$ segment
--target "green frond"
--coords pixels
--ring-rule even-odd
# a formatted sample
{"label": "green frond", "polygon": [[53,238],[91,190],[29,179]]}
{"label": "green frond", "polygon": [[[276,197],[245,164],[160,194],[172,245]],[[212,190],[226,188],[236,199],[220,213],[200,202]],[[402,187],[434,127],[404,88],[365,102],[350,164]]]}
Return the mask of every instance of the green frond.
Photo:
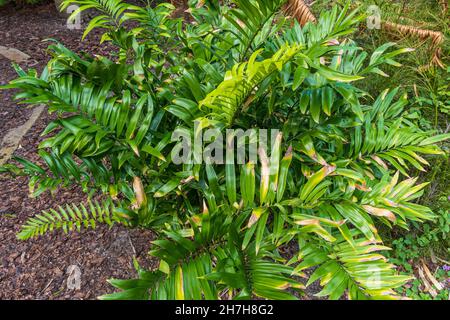
{"label": "green frond", "polygon": [[330,244],[319,246],[313,242],[304,244],[300,249],[298,257],[300,264],[296,267],[296,271],[301,271],[314,266],[318,266],[316,270],[312,273],[308,281],[307,286],[318,280],[323,288],[316,296],[327,296],[331,299],[337,300],[346,293],[349,299],[397,299],[400,297],[392,290],[399,287],[413,278],[396,274],[394,266],[378,251],[389,250],[389,248],[373,242],[369,242],[364,239],[355,240],[354,247],[338,235],[338,240]]}
{"label": "green frond", "polygon": [[330,10],[322,11],[318,20],[317,23],[308,23],[303,27],[297,22],[290,28],[275,38],[276,41],[280,46],[287,42],[290,44],[295,43],[303,43],[307,49],[308,55],[314,57],[321,55],[334,49],[327,42],[332,39],[336,41],[338,39],[354,32],[357,25],[363,18],[363,15],[358,15],[358,10],[355,10],[349,13],[350,3],[348,0],[343,8],[336,6]]}
{"label": "green frond", "polygon": [[[388,226],[397,225],[408,229],[408,221],[415,221],[432,220],[435,216],[429,208],[415,203],[413,200],[421,196],[426,183],[416,185],[416,179],[408,179],[398,182],[399,175],[398,171],[393,178],[387,175],[377,184],[369,182],[366,186],[359,185],[359,190],[355,188],[358,181],[351,182],[352,176],[346,173],[348,180],[348,186],[339,193],[330,193],[332,182],[328,179],[328,183],[317,184],[316,190],[312,190],[310,199],[318,200],[309,202],[300,197],[281,201],[280,205],[293,208],[292,218],[294,223],[305,227],[299,231],[314,232],[326,240],[333,242],[334,238],[327,230],[331,228],[340,232],[351,244],[353,239],[349,234],[349,229],[356,228],[370,240],[379,240],[378,232],[372,217],[379,219]],[[339,175],[342,171],[336,170]],[[328,178],[334,179],[335,175]]]}
{"label": "green frond", "polygon": [[[13,165],[16,171],[30,176],[29,186],[31,195],[35,197],[48,190],[55,191],[61,185],[66,186],[77,183],[82,185],[85,190],[91,179],[89,174],[93,168],[93,162],[88,162],[85,158],[80,165],[69,152],[60,153],[58,149],[47,152],[43,150],[39,150],[39,155],[47,167],[43,167],[21,157],[14,157],[14,160],[18,162],[21,166]],[[110,176],[104,167],[101,163],[95,163],[96,174],[94,178],[97,182],[106,182]],[[9,171],[14,174],[14,169]]]}
{"label": "green frond", "polygon": [[449,139],[450,135],[446,134],[440,135],[433,137],[430,133],[419,130],[416,126],[412,126],[402,115],[404,111],[404,107],[407,103],[407,99],[404,95],[399,101],[392,103],[394,97],[397,93],[398,89],[389,92],[387,89],[375,102],[370,113],[367,114],[363,125],[356,127],[351,135],[351,140],[349,146],[349,152],[352,156],[367,163],[371,163],[381,171],[386,171],[389,165],[398,170],[404,175],[409,176],[407,172],[410,165],[421,171],[425,171],[424,167],[429,165],[428,161],[418,154],[442,154],[442,152],[434,143]]}
{"label": "green frond", "polygon": [[237,39],[241,45],[239,61],[243,61],[249,52],[253,53],[262,45],[268,36],[273,32],[272,28],[279,28],[279,24],[274,26],[273,21],[274,17],[280,10],[286,1],[287,0],[269,0],[265,1],[243,0],[234,0],[236,7],[228,11],[225,17],[234,28],[233,34]]}
{"label": "green frond", "polygon": [[257,254],[255,250],[255,242],[242,249],[243,234],[236,234],[236,228],[242,224],[244,216],[235,218],[222,212],[210,213],[206,210],[202,215],[191,220],[192,228],[165,232],[167,238],[154,241],[154,248],[149,254],[160,259],[159,269],[148,273],[142,274],[140,279],[132,280],[111,280],[110,283],[124,291],[101,297],[103,299],[115,298],[119,299],[136,298],[146,296],[152,299],[172,299],[183,300],[218,299],[226,294],[235,299],[250,299],[254,296],[270,299],[294,299],[295,297],[286,291],[288,288],[301,289],[302,285],[290,278],[293,268],[266,257],[272,246],[265,242]]}
{"label": "green frond", "polygon": [[285,45],[274,54],[271,58],[256,62],[259,52],[254,52],[248,62],[237,64],[229,71],[225,75],[224,81],[220,84],[200,102],[200,108],[209,108],[212,112],[208,115],[215,120],[222,121],[227,125],[231,125],[237,113],[245,111],[245,105],[251,102],[251,98],[258,86],[273,73],[282,69],[283,65],[295,57],[298,52],[302,49],[302,45]]}
{"label": "green frond", "polygon": [[[290,278],[293,268],[266,260],[253,257],[246,252],[239,255],[236,248],[232,251],[218,246],[214,255],[202,254],[186,262],[181,262],[170,271],[166,269],[165,261],[161,262],[159,270],[145,273],[143,278],[132,280],[109,280],[112,285],[122,290],[121,292],[103,296],[99,299],[127,299],[182,300],[212,300],[227,295],[236,299],[250,299],[254,296],[269,299],[294,299],[296,298],[285,290],[289,288],[302,289],[302,285]],[[210,263],[217,258],[217,265]]]}
{"label": "green frond", "polygon": [[128,18],[124,14],[127,10],[131,11],[140,9],[139,7],[117,0],[66,0],[62,2],[60,9],[62,11],[74,4],[80,7],[70,15],[68,19],[69,21],[73,21],[77,15],[86,10],[91,9],[99,10],[101,14],[92,19],[86,29],[83,35],[83,39],[87,34],[95,28],[117,28]]}
{"label": "green frond", "polygon": [[163,272],[156,272],[140,271],[139,274],[140,277],[136,279],[109,279],[108,282],[113,286],[121,290],[121,291],[115,293],[107,294],[98,297],[98,299],[103,300],[148,300],[150,296],[150,288],[154,287],[163,276]]}
{"label": "green frond", "polygon": [[[49,112],[75,112],[79,114],[57,119],[48,125],[43,134],[49,134],[57,129],[62,128],[57,134],[40,144],[40,148],[57,148],[59,153],[69,152],[82,158],[99,156],[110,152],[119,145],[123,146],[122,150],[127,156],[135,154],[140,156],[140,150],[145,146],[152,148],[149,144],[147,133],[151,127],[155,129],[161,116],[155,110],[152,96],[148,93],[142,93],[136,100],[129,90],[114,87],[119,78],[123,79],[124,70],[119,68],[117,64],[106,61],[94,61],[83,60],[72,54],[66,54],[67,49],[60,45],[52,47],[58,55],[49,63],[49,74],[44,78],[38,79],[37,77],[27,76],[11,82],[7,87],[22,90],[16,97],[26,103],[40,103],[49,105]],[[73,73],[60,72],[66,65],[70,65]],[[79,76],[89,74],[89,79]],[[163,159],[162,155],[158,154],[159,159]],[[86,80],[94,81],[86,84]]]}
{"label": "green frond", "polygon": [[96,225],[100,223],[110,226],[121,221],[114,213],[114,207],[110,201],[99,203],[96,201],[93,203],[89,201],[87,209],[83,204],[77,205],[74,204],[70,205],[68,204],[64,207],[59,206],[57,210],[50,209],[49,211],[44,211],[40,214],[28,219],[22,227],[21,231],[17,235],[18,239],[22,240],[26,240],[30,238],[41,236],[49,232],[61,229],[66,233],[70,231],[76,230],[80,232],[82,228],[88,229],[89,228],[95,229]]}

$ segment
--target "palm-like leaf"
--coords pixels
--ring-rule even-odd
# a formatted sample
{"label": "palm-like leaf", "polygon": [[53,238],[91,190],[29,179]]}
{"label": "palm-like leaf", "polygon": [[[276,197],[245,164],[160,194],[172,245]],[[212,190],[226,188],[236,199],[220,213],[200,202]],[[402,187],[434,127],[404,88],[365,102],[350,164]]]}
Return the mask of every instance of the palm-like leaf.
{"label": "palm-like leaf", "polygon": [[[77,2],[79,8],[72,13],[68,19],[69,21],[75,19],[80,13],[89,9],[95,9],[101,12],[101,14],[92,19],[86,29],[83,35],[83,39],[87,34],[95,28],[101,28],[110,29],[119,27],[128,18],[124,13],[128,10],[138,10],[140,8],[118,0],[82,0]],[[63,1],[60,10],[63,11],[73,3],[72,1]]]}
{"label": "palm-like leaf", "polygon": [[26,224],[22,226],[22,230],[18,235],[19,239],[24,240],[41,235],[49,231],[61,229],[66,233],[75,229],[79,231],[83,228],[95,228],[97,223],[103,223],[112,226],[113,224],[121,221],[120,217],[114,214],[112,205],[109,201],[101,204],[89,202],[88,209],[82,204],[78,206],[72,205],[73,206],[66,205],[65,208],[59,206],[58,211],[51,209],[40,214],[28,220]]}
{"label": "palm-like leaf", "polygon": [[301,262],[295,269],[300,271],[313,265],[320,265],[309,278],[308,285],[320,279],[320,283],[324,288],[316,295],[321,296],[329,296],[330,299],[339,299],[348,289],[348,299],[365,299],[369,298],[382,299],[387,299],[398,298],[392,289],[400,286],[407,282],[412,277],[397,275],[394,270],[393,265],[388,263],[386,258],[378,252],[384,250],[389,250],[389,248],[373,242],[369,242],[364,239],[355,241],[354,246],[352,246],[342,237],[338,236],[338,240],[332,244],[328,244],[321,246],[314,244],[307,243],[300,249],[298,258]]}
{"label": "palm-like leaf", "polygon": [[235,65],[232,70],[227,73],[223,82],[213,91],[208,94],[200,103],[200,107],[208,107],[212,112],[209,116],[218,121],[222,121],[227,125],[232,125],[236,113],[244,111],[238,109],[243,105],[251,103],[251,96],[256,88],[274,72],[282,69],[283,65],[290,61],[300,51],[301,46],[285,46],[278,51],[269,59],[261,61],[256,61],[259,52],[254,52],[249,61],[244,63]]}

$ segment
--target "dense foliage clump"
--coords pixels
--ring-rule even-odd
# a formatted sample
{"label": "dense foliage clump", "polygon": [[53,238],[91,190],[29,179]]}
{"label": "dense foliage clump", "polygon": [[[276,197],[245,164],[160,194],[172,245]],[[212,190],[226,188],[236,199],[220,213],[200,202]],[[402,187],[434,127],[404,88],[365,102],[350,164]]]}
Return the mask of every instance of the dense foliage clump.
{"label": "dense foliage clump", "polygon": [[[120,223],[131,227],[152,228],[159,237],[152,244],[150,254],[160,261],[158,270],[139,270],[139,279],[110,281],[123,291],[102,298],[135,299],[246,299],[257,297],[272,299],[291,299],[305,287],[298,277],[306,277],[305,269],[316,267],[305,285],[319,280],[324,289],[317,295],[337,299],[346,294],[350,299],[396,298],[395,290],[411,278],[398,274],[383,252],[388,250],[378,232],[379,226],[408,228],[409,223],[432,220],[435,216],[430,209],[415,202],[427,185],[410,176],[412,168],[424,171],[430,156],[443,153],[436,144],[450,136],[422,130],[408,110],[408,97],[398,88],[387,89],[374,98],[358,87],[358,81],[371,74],[384,75],[383,65],[399,66],[393,58],[411,50],[395,48],[395,43],[386,43],[370,53],[363,51],[350,37],[364,17],[346,7],[324,11],[315,23],[309,22],[303,27],[285,16],[284,0],[191,1],[190,20],[171,18],[173,7],[168,4],[142,8],[118,1],[70,0],[64,4],[78,3],[81,11],[95,7],[102,12],[89,23],[85,35],[95,28],[105,28],[102,41],[111,41],[118,49],[113,59],[100,56],[78,56],[58,42],[49,46],[52,58],[41,75],[16,68],[20,77],[5,87],[21,90],[17,97],[29,104],[43,103],[59,116],[42,133],[49,136],[41,143],[39,153],[45,166],[17,157],[19,164],[3,166],[2,171],[30,176],[30,189],[35,196],[71,184],[79,184],[87,194],[103,193],[103,203],[73,204],[44,212],[28,221],[17,236],[27,239],[55,229],[71,230],[92,227],[99,223]],[[249,150],[254,142],[260,143],[262,129],[278,130],[266,149],[257,148],[257,162],[245,153],[243,161],[207,161],[210,149],[227,154],[242,146]],[[182,155],[191,160],[179,163],[180,136],[202,150]],[[230,129],[253,130],[258,134],[244,138],[219,139]],[[281,248],[293,246],[296,252],[293,256],[283,255]],[[212,128],[216,134],[207,138],[203,133]]]}

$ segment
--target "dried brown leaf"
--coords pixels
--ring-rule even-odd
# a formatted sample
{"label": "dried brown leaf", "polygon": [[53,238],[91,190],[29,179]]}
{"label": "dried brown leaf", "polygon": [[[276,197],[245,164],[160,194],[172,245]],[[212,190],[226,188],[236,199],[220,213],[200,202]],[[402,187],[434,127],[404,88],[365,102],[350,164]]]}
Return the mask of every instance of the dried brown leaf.
{"label": "dried brown leaf", "polygon": [[289,0],[285,9],[285,11],[289,16],[293,17],[299,22],[301,26],[304,26],[307,22],[311,22],[315,23],[317,21],[315,17],[312,13],[309,8],[304,2],[303,0]]}
{"label": "dried brown leaf", "polygon": [[414,37],[418,38],[422,40],[431,40],[430,50],[433,54],[430,64],[438,66],[444,69],[444,65],[441,60],[442,51],[441,47],[445,40],[444,34],[442,32],[425,29],[417,28],[412,26],[400,24],[389,22],[383,22],[383,29],[389,32],[399,34],[405,37]]}

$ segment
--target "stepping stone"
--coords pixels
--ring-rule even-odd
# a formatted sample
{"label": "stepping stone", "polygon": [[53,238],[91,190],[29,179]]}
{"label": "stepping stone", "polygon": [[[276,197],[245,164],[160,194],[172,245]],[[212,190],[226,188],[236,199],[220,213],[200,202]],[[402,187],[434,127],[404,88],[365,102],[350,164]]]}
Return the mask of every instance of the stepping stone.
{"label": "stepping stone", "polygon": [[14,48],[10,48],[2,46],[0,46],[0,54],[9,60],[18,63],[24,62],[30,58],[30,56],[24,53],[19,50]]}
{"label": "stepping stone", "polygon": [[18,147],[20,142],[25,135],[32,127],[43,111],[44,109],[44,105],[39,105],[33,109],[33,111],[29,119],[24,124],[14,128],[9,131],[3,138],[0,144],[0,165],[2,165],[8,161],[11,156],[15,151]]}

